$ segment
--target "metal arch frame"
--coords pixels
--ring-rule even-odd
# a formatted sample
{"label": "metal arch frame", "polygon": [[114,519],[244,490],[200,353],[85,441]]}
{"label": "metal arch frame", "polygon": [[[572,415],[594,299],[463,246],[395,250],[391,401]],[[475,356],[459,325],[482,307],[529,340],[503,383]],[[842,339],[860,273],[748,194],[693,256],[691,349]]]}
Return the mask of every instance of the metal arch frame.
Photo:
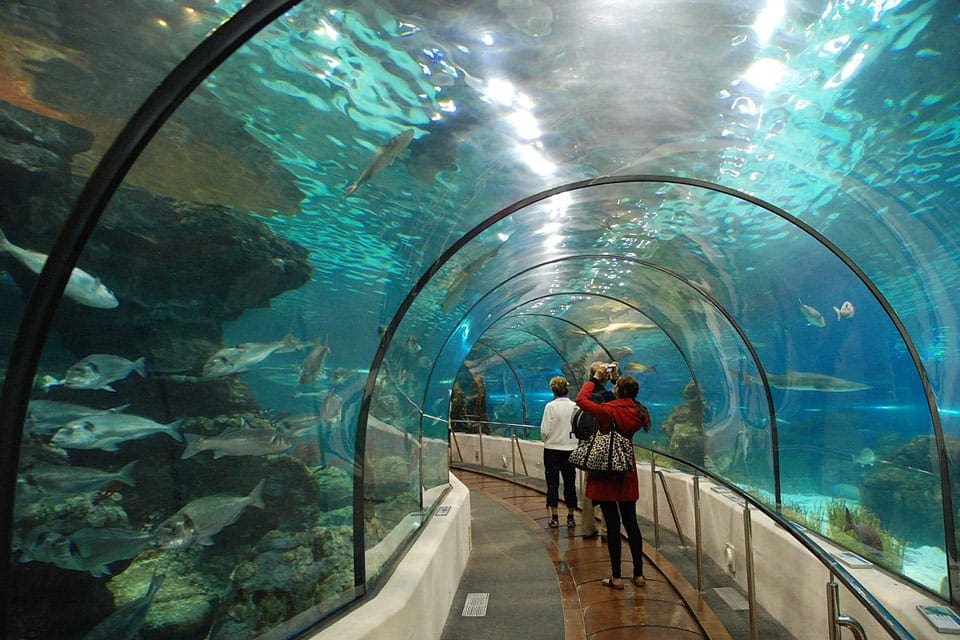
{"label": "metal arch frame", "polygon": [[488,343],[479,339],[474,344],[481,344],[492,351],[507,365],[514,377],[519,389],[521,399],[522,421],[525,425],[527,421],[527,412],[524,389],[521,378],[508,358],[503,355],[499,350]]}
{"label": "metal arch frame", "polygon": [[70,275],[105,208],[131,167],[161,127],[197,86],[225,60],[254,36],[302,0],[252,0],[193,49],[163,80],[130,118],[90,175],[62,227],[26,303],[0,396],[0,454],[3,464],[0,480],[0,633],[6,629],[11,575],[9,567],[12,538],[13,503],[23,424],[34,377],[57,308]]}
{"label": "metal arch frame", "polygon": [[[585,328],[570,320],[562,317],[543,313],[529,313],[519,312],[515,317],[543,317],[567,323],[574,327],[595,342],[607,355],[612,360],[614,359],[612,354],[607,348],[595,335]],[[565,364],[568,364],[565,358],[562,358]]]}
{"label": "metal arch frame", "polygon": [[[753,195],[715,183],[698,179],[676,176],[649,174],[606,176],[559,185],[518,200],[498,211],[463,235],[432,263],[402,301],[383,336],[372,362],[367,386],[370,391],[392,335],[416,298],[441,268],[461,249],[491,226],[518,211],[559,194],[600,186],[634,183],[664,183],[690,186],[726,195],[766,210],[804,232],[832,253],[852,271],[874,297],[894,324],[910,355],[923,388],[937,445],[941,487],[945,550],[947,555],[947,570],[951,601],[956,604],[960,595],[954,592],[954,586],[960,582],[960,563],[954,531],[954,510],[948,459],[942,423],[933,390],[917,349],[903,323],[889,302],[876,285],[855,262],[836,245],[814,228],[781,208]],[[369,398],[365,398],[358,419],[357,437],[361,436],[369,409]],[[768,383],[764,378],[764,385],[769,393]]]}
{"label": "metal arch frame", "polygon": [[[521,275],[548,265],[584,259],[605,260],[633,263],[660,272],[694,290],[718,312],[722,315],[737,334],[747,349],[760,377],[767,405],[771,429],[772,471],[774,486],[775,505],[778,511],[782,509],[782,494],[780,476],[780,458],[775,406],[766,373],[755,348],[743,329],[721,303],[706,289],[672,270],[647,260],[600,254],[575,254],[533,265],[517,273],[493,287],[479,298],[462,316],[456,326],[460,325],[479,304],[483,300],[511,280]],[[696,375],[683,350],[671,334],[663,329],[662,325],[639,308],[616,297],[602,293],[566,291],[568,292],[554,292],[519,303],[491,322],[484,332],[518,308],[535,301],[559,295],[587,295],[614,300],[652,320],[670,340],[681,355],[696,385],[700,388]],[[454,327],[443,344],[448,344],[450,339],[457,331]],[[435,368],[431,369],[425,391],[433,374]]]}

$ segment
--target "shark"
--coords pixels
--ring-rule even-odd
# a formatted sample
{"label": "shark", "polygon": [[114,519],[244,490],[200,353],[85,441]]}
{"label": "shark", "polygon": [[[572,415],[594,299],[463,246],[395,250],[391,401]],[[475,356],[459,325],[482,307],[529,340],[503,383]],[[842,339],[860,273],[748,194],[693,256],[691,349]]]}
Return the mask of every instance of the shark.
{"label": "shark", "polygon": [[[770,385],[776,388],[786,390],[829,392],[833,393],[859,391],[873,388],[869,385],[829,375],[810,372],[801,372],[788,369],[784,374],[770,374],[766,377]],[[742,377],[747,382],[753,384],[761,384],[761,377],[746,375]]]}

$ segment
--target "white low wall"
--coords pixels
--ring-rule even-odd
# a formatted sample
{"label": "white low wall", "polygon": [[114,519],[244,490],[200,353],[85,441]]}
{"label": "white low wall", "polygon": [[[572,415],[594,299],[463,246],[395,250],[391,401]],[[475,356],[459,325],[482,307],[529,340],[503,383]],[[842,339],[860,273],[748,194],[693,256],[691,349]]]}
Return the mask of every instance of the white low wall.
{"label": "white low wall", "polygon": [[[793,537],[755,509],[751,509],[751,539],[757,603],[800,640],[821,640],[829,636],[826,609],[829,571]],[[704,557],[727,569],[745,594],[747,590],[743,503],[730,494],[713,492],[711,482],[702,477],[700,484],[701,533]],[[942,638],[915,608],[919,604],[940,604],[925,593],[879,569],[859,568],[849,570],[917,640]],[[663,473],[687,544],[694,545],[695,526],[693,502],[693,475],[663,469]],[[517,448],[508,438],[482,436],[482,458],[487,468],[524,474]],[[840,584],[840,613],[851,616],[862,624],[870,639],[889,638],[888,634],[844,587]],[[481,457],[480,437],[457,432],[455,446],[451,441],[451,461],[479,464]],[[637,507],[638,517],[654,522],[651,466],[645,463],[639,465],[640,497]],[[527,475],[543,479],[542,442],[521,442]],[[658,520],[662,530],[676,532],[666,498],[658,480]],[[834,554],[843,550],[820,536],[808,534],[829,553]],[[687,576],[688,581],[695,585],[697,576]]]}
{"label": "white low wall", "polygon": [[[377,595],[313,636],[312,640],[435,640],[440,638],[471,551],[471,509],[469,489],[450,474],[451,489],[438,506],[450,507],[447,515],[435,515],[428,520],[424,529],[400,561],[386,583]],[[366,554],[369,562],[378,563],[376,548]]]}

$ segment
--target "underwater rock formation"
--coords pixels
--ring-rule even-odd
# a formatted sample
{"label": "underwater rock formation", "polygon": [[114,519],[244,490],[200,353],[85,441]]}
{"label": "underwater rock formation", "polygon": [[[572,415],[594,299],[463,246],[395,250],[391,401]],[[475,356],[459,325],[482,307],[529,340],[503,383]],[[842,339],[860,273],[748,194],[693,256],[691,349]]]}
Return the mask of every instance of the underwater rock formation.
{"label": "underwater rock formation", "polygon": [[[107,353],[137,357],[146,356],[153,370],[188,372],[196,369],[221,346],[221,323],[238,317],[244,309],[268,306],[273,297],[306,284],[312,274],[305,248],[274,234],[262,221],[226,207],[186,202],[155,196],[142,189],[120,186],[80,258],[80,267],[100,279],[120,301],[117,309],[92,309],[64,299],[54,325],[65,346],[76,353]],[[91,135],[77,128],[0,102],[0,227],[14,244],[37,252],[48,253],[82,185],[82,179],[70,175],[71,158],[91,145]],[[37,276],[8,256],[0,256],[0,268],[10,272],[25,299]]]}
{"label": "underwater rock formation", "polygon": [[701,466],[704,464],[704,436],[703,425],[704,417],[703,404],[696,384],[691,380],[685,387],[683,393],[684,404],[676,406],[660,427],[668,439],[668,452],[672,454]]}
{"label": "underwater rock formation", "polygon": [[[942,520],[931,519],[929,514],[939,512],[941,508],[939,468],[937,464],[936,444],[934,435],[921,435],[913,438],[891,453],[877,452],[885,463],[866,468],[861,488],[863,506],[876,514],[890,532],[917,545],[925,545],[944,546]],[[945,441],[949,459],[954,460],[960,459],[960,439],[946,436]]]}

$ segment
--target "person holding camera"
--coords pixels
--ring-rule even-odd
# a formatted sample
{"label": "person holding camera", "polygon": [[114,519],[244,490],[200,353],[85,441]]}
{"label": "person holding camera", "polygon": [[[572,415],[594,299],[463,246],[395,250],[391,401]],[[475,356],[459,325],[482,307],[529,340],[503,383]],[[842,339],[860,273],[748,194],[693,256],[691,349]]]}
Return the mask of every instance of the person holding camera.
{"label": "person holding camera", "polygon": [[[606,542],[607,534],[605,523],[601,515],[599,528],[596,521],[595,504],[585,495],[586,485],[586,472],[582,472],[584,475],[580,485],[579,499],[583,509],[582,526],[584,539],[594,539],[599,536],[602,542]],[[614,393],[606,388],[606,383],[609,379],[609,374],[607,370],[608,362],[596,361],[590,365],[590,378],[596,380],[600,383],[595,388],[591,398],[594,402],[603,403],[614,399]]]}
{"label": "person holding camera", "polygon": [[[587,472],[586,496],[600,507],[608,530],[607,545],[611,563],[612,576],[602,581],[603,586],[619,590],[625,589],[621,573],[622,542],[619,533],[622,524],[627,536],[633,562],[633,586],[644,587],[642,552],[642,538],[636,515],[636,503],[639,498],[639,482],[634,461],[630,471],[620,474],[603,474]],[[620,375],[618,363],[614,362],[604,366],[602,373],[591,366],[591,378],[583,384],[576,398],[576,405],[598,418],[600,432],[607,433],[613,428],[630,440],[638,430],[650,431],[650,418],[648,410],[636,400],[639,390],[639,382],[630,375]],[[602,388],[607,379],[614,380],[614,399],[603,403],[597,402],[590,397]]]}
{"label": "person holding camera", "polygon": [[564,497],[567,511],[566,524],[568,528],[575,528],[574,512],[577,508],[577,493],[575,484],[576,470],[569,460],[569,454],[576,446],[578,441],[571,432],[570,427],[571,416],[575,408],[573,401],[568,397],[569,383],[564,376],[555,376],[548,381],[555,398],[545,405],[541,423],[541,438],[544,443],[543,454],[544,472],[547,488],[546,503],[551,512],[550,528],[559,528],[558,510],[560,478],[562,474]]}

